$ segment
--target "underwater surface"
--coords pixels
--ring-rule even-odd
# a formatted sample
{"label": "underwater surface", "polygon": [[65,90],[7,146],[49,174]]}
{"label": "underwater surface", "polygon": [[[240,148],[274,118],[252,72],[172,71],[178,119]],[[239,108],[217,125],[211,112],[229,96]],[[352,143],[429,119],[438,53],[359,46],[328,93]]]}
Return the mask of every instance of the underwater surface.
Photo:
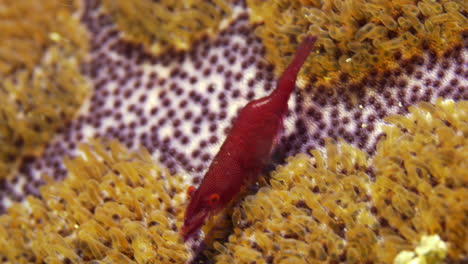
{"label": "underwater surface", "polygon": [[[0,222],[0,263],[421,263],[465,263],[468,259],[468,5],[463,0],[443,1],[367,1],[361,0],[329,1],[251,0],[244,1],[56,0],[0,0]],[[269,95],[292,58],[298,45],[307,36],[317,36],[315,46],[301,69],[278,140],[264,170],[254,183],[249,183],[233,202],[209,218],[198,235],[185,243],[180,234],[186,208],[190,198],[186,188],[199,185],[241,110],[248,102]]]}

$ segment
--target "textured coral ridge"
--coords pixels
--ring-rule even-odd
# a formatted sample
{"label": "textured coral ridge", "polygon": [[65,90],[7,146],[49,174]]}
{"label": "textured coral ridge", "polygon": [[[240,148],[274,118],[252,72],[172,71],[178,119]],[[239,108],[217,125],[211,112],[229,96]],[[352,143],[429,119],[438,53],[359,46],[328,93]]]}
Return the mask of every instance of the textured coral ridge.
{"label": "textured coral ridge", "polygon": [[[28,194],[37,193],[37,187],[42,183],[41,174],[45,173],[56,179],[63,179],[67,173],[62,162],[64,155],[76,155],[76,146],[90,137],[116,138],[130,149],[143,144],[157,160],[173,172],[186,172],[193,176],[193,180],[196,184],[218,150],[238,110],[249,101],[267,95],[275,86],[274,67],[265,62],[265,49],[261,40],[254,33],[255,27],[249,24],[247,6],[241,1],[233,1],[233,22],[212,39],[204,38],[194,43],[189,52],[166,52],[157,57],[140,46],[124,40],[121,33],[108,14],[102,12],[98,1],[86,1],[82,19],[91,33],[91,59],[88,75],[93,81],[93,94],[83,107],[80,115],[56,135],[43,154],[34,159],[24,160],[19,174],[14,178],[0,185],[0,211],[12,201],[20,201]],[[383,72],[373,72],[357,84],[350,84],[346,78],[341,80],[332,91],[320,86],[308,86],[292,95],[289,107],[290,111],[285,121],[285,129],[277,149],[275,162],[283,162],[285,157],[317,148],[323,148],[326,137],[336,138],[341,137],[354,146],[371,153],[375,150],[375,143],[381,132],[382,118],[394,113],[405,114],[408,107],[422,101],[434,103],[437,97],[458,100],[468,99],[467,84],[468,71],[466,66],[468,34],[461,34],[464,39],[461,43],[455,43],[440,56],[434,51],[428,50],[410,59],[402,59],[400,55],[394,57],[395,69]]]}
{"label": "textured coral ridge", "polygon": [[323,84],[327,83],[331,80],[336,81],[340,76],[344,77],[351,76],[356,81],[367,75],[370,69],[376,68],[382,70],[395,67],[393,57],[395,52],[401,52],[404,59],[408,59],[415,55],[420,54],[423,49],[431,48],[441,55],[449,46],[460,41],[460,32],[468,29],[467,6],[463,0],[449,1],[433,1],[429,0],[417,1],[367,1],[361,0],[339,1],[328,0],[324,1],[254,0],[247,0],[248,5],[252,10],[251,21],[264,23],[255,31],[262,39],[267,51],[267,58],[276,66],[276,73],[280,74],[288,63],[299,41],[304,35],[311,34],[319,37],[317,43],[318,49],[315,55],[311,56],[302,71],[303,77],[318,81]]}
{"label": "textured coral ridge", "polygon": [[12,205],[7,214],[0,216],[0,262],[6,263],[183,263],[188,255],[177,231],[182,222],[182,203],[185,199],[184,186],[181,176],[169,174],[167,170],[155,165],[147,151],[143,150],[131,152],[116,141],[104,144],[96,143],[80,146],[81,156],[65,162],[70,175],[63,181],[44,185],[41,189],[41,199],[28,197],[25,203]]}
{"label": "textured coral ridge", "polygon": [[330,263],[363,263],[367,262],[390,263],[401,250],[412,250],[424,234],[437,234],[447,243],[449,259],[454,261],[466,258],[468,252],[467,207],[468,191],[468,102],[438,101],[436,105],[422,103],[417,107],[410,107],[410,113],[407,117],[396,115],[386,119],[393,124],[383,127],[387,136],[379,141],[376,154],[369,158],[366,153],[343,142],[339,144],[327,142],[325,155],[312,151],[313,158],[303,153],[289,159],[287,164],[278,168],[272,175],[269,187],[261,188],[255,196],[248,197],[233,213],[234,232],[226,245],[214,244],[221,254],[216,257],[218,263],[312,263],[326,261]]}
{"label": "textured coral ridge", "polygon": [[219,29],[221,21],[225,18],[231,16],[231,10],[230,5],[227,1],[219,0],[203,1],[205,0],[192,0],[188,1],[168,0],[159,1],[141,0],[132,1],[122,0],[104,0],[103,3],[107,10],[115,19],[118,26],[125,34],[128,39],[142,43],[155,54],[159,54],[172,48],[180,50],[187,50],[192,46],[193,42],[206,34],[211,35],[215,34]]}
{"label": "textured coral ridge", "polygon": [[56,129],[63,126],[66,121],[71,119],[89,92],[89,84],[82,75],[80,71],[80,64],[84,61],[87,50],[88,40],[85,29],[72,14],[78,7],[74,1],[69,2],[53,0],[34,2],[27,0],[11,1],[7,0],[0,3],[0,79],[0,181],[12,172],[20,161],[20,157],[36,155],[43,149],[44,144],[50,140],[54,134]]}

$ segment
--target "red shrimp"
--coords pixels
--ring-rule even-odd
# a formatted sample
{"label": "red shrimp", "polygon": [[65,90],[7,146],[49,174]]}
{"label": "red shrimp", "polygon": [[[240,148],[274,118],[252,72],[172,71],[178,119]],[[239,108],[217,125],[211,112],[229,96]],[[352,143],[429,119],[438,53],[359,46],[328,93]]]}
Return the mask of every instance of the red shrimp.
{"label": "red shrimp", "polygon": [[192,186],[187,190],[191,199],[185,212],[184,223],[180,233],[185,241],[198,231],[209,215],[214,215],[229,204],[242,188],[254,181],[269,160],[273,149],[283,128],[283,120],[288,108],[288,101],[291,94],[294,89],[297,76],[300,69],[309,55],[317,37],[306,36],[297,50],[293,59],[278,81],[276,89],[268,96],[249,102],[240,112],[229,134],[211,164],[200,185],[197,190]]}

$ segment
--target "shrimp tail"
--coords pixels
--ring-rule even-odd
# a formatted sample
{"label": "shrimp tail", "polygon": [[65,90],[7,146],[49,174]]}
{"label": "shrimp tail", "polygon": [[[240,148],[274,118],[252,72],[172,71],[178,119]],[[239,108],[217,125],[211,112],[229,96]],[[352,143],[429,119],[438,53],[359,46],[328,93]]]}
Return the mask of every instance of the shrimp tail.
{"label": "shrimp tail", "polygon": [[317,36],[306,36],[299,46],[295,54],[293,59],[282,75],[278,81],[277,89],[270,95],[270,99],[277,101],[276,104],[281,105],[287,104],[290,96],[295,87],[295,83],[299,72],[302,66],[305,62],[313,47],[317,39]]}

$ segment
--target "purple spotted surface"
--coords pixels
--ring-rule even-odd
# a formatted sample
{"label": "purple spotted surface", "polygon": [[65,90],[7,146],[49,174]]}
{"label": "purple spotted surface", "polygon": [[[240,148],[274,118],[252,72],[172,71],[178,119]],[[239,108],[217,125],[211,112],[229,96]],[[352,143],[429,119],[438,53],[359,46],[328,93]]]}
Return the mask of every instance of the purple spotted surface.
{"label": "purple spotted surface", "polygon": [[[93,83],[94,89],[92,95],[82,108],[78,116],[58,132],[41,156],[24,159],[19,173],[11,180],[0,182],[0,213],[14,201],[22,201],[27,194],[38,195],[38,187],[44,183],[40,175],[45,173],[57,180],[63,179],[67,173],[62,161],[65,156],[77,156],[77,144],[92,138],[117,139],[132,150],[141,145],[147,148],[158,162],[172,171],[186,174],[188,180],[197,184],[218,150],[239,110],[249,101],[269,94],[275,87],[274,67],[264,60],[265,50],[248,21],[248,13],[244,1],[234,3],[234,19],[213,39],[206,37],[197,42],[189,52],[171,51],[159,56],[153,56],[140,45],[126,42],[109,17],[99,11],[99,2],[87,1],[82,19],[91,33],[91,62],[83,68]],[[399,67],[393,70],[372,72],[360,84],[349,84],[349,76],[342,76],[334,89],[309,85],[296,90],[289,103],[289,112],[285,121],[285,129],[273,158],[273,164],[282,163],[285,157],[315,148],[322,149],[325,137],[340,138],[372,154],[378,138],[382,133],[380,128],[384,117],[390,114],[406,114],[409,106],[422,101],[433,102],[439,97],[456,100],[468,100],[468,68],[468,34],[464,34],[464,43],[450,49],[438,58],[430,49],[408,60],[401,59],[399,54],[394,54]]]}

